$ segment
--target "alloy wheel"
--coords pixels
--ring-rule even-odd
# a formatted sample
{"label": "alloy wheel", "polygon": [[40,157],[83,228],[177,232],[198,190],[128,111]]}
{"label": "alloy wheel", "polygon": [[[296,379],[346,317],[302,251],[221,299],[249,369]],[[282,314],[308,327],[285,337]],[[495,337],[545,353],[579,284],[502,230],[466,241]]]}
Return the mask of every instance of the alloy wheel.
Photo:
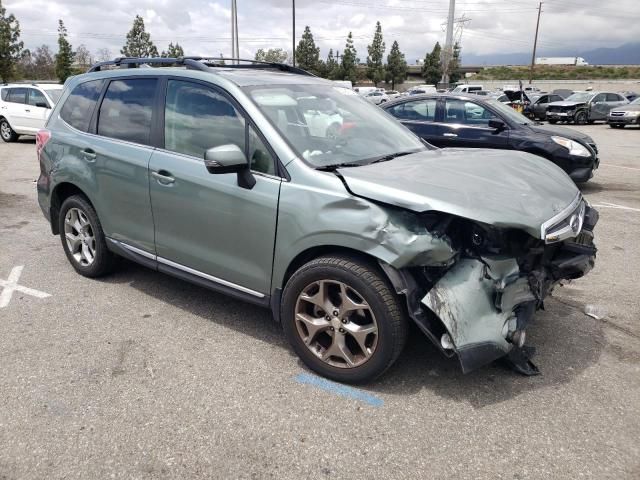
{"label": "alloy wheel", "polygon": [[295,309],[295,324],[298,335],[309,350],[322,361],[332,366],[342,368],[352,368],[360,366],[369,360],[375,351],[378,343],[378,325],[372,309],[363,297],[354,289],[345,283],[337,280],[319,280],[308,285],[298,296]]}
{"label": "alloy wheel", "polygon": [[93,228],[86,213],[78,208],[70,208],[66,214],[64,224],[64,232],[67,246],[69,251],[77,263],[83,266],[89,266],[94,262],[96,253],[96,241]]}
{"label": "alloy wheel", "polygon": [[12,131],[10,126],[9,126],[8,122],[4,121],[0,123],[0,136],[1,134],[3,139],[8,140],[10,139],[12,135]]}

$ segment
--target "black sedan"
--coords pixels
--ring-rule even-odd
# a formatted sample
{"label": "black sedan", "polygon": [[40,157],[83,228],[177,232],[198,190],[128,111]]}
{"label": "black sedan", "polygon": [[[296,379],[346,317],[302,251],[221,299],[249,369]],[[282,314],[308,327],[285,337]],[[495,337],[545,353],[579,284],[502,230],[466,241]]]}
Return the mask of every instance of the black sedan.
{"label": "black sedan", "polygon": [[428,94],[401,98],[384,104],[381,107],[426,141],[438,147],[488,148],[511,149],[529,152],[548,159],[563,169],[577,183],[588,182],[599,163],[597,148],[595,142],[587,135],[568,128],[543,125],[527,118],[513,109],[493,99],[471,95],[437,94]]}

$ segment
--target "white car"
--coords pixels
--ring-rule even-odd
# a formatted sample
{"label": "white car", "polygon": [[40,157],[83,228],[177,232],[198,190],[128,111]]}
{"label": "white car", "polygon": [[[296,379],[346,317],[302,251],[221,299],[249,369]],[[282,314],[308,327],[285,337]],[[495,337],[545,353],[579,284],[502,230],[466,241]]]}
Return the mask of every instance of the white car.
{"label": "white car", "polygon": [[374,91],[365,95],[364,98],[369,101],[376,105],[386,102],[390,99],[389,98],[385,93],[378,91]]}
{"label": "white car", "polygon": [[401,93],[397,91],[393,90],[387,90],[385,93],[389,99],[393,99],[397,98],[401,96]]}
{"label": "white car", "polygon": [[15,142],[20,135],[35,135],[37,131],[43,128],[47,119],[55,104],[59,99],[63,90],[63,85],[55,84],[9,84],[0,86],[0,136],[4,142]]}

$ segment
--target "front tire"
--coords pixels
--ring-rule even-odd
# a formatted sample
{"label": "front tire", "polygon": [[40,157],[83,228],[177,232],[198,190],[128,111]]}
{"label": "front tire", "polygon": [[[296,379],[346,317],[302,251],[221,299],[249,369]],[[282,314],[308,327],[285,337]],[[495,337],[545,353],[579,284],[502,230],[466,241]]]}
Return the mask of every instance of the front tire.
{"label": "front tire", "polygon": [[372,380],[384,373],[397,359],[406,343],[408,324],[399,299],[386,280],[374,266],[354,258],[338,256],[327,256],[310,261],[293,274],[284,289],[281,307],[282,321],[285,334],[293,349],[308,367],[323,376],[343,383],[359,383]]}
{"label": "front tire", "polygon": [[4,142],[11,143],[9,142],[14,142],[18,139],[19,135],[14,131],[7,120],[3,118],[0,122],[0,136]]}
{"label": "front tire", "polygon": [[582,125],[586,124],[588,120],[587,114],[585,111],[581,111],[577,113],[576,112],[575,118],[574,120],[576,125]]}
{"label": "front tire", "polygon": [[116,260],[115,255],[107,248],[105,236],[95,210],[85,197],[80,195],[75,195],[66,199],[61,206],[59,218],[59,229],[62,245],[69,262],[78,273],[86,277],[93,278],[103,276],[112,271]]}

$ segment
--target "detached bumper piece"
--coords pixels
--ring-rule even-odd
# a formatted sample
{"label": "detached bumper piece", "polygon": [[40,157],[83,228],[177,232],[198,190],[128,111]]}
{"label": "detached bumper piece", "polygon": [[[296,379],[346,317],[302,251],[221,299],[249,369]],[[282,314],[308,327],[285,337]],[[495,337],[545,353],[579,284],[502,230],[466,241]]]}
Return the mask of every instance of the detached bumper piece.
{"label": "detached bumper piece", "polygon": [[526,329],[537,310],[543,307],[543,301],[560,281],[580,278],[590,271],[595,263],[596,249],[593,243],[593,229],[598,220],[598,212],[587,206],[583,228],[577,237],[542,248],[525,258],[506,258],[502,256],[484,256],[477,258],[462,258],[440,278],[422,299],[421,303],[438,317],[447,331],[442,340],[442,346],[446,345],[457,354],[464,374],[502,357],[518,372],[527,375],[534,375],[540,373],[530,359],[533,353],[531,347],[525,347]]}

